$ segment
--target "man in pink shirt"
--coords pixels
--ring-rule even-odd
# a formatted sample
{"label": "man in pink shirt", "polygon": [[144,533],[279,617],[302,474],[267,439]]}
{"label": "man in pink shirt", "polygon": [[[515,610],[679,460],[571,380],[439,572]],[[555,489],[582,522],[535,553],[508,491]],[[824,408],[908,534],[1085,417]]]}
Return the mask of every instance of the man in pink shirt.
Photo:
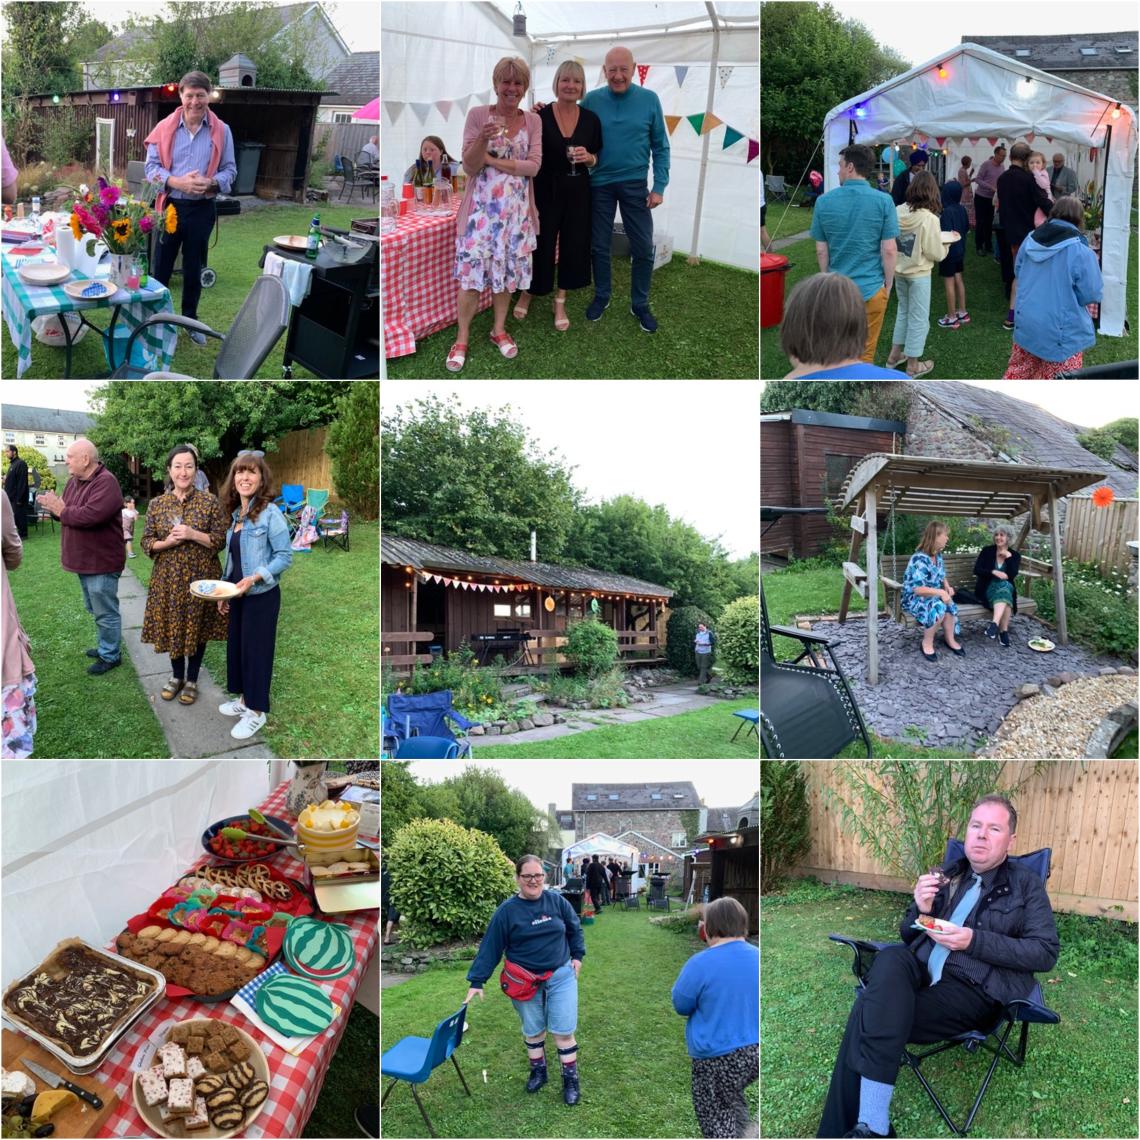
{"label": "man in pink shirt", "polygon": [[976,224],[975,234],[978,254],[992,254],[992,232],[994,213],[994,199],[998,177],[1003,173],[1006,148],[1000,145],[994,148],[993,157],[986,160],[979,166],[976,178],[974,197]]}

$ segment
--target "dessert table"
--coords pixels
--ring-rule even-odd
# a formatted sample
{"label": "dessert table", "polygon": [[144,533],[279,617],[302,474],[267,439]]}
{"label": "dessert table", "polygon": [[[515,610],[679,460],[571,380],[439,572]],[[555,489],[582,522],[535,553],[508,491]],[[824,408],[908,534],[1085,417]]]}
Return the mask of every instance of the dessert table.
{"label": "dessert table", "polygon": [[[98,1134],[102,1137],[136,1137],[153,1135],[133,1106],[133,1062],[146,1041],[165,1021],[205,1017],[218,1018],[246,1031],[261,1047],[270,1070],[270,1091],[263,1110],[242,1134],[248,1137],[299,1137],[317,1099],[331,1061],[336,1052],[359,987],[377,947],[379,936],[378,911],[366,910],[329,918],[349,928],[356,957],[354,968],[343,977],[320,984],[340,1010],[330,1026],[295,1057],[270,1040],[229,1001],[206,1003],[189,998],[163,998],[126,1033],[93,1076],[117,1092],[121,1100]],[[273,858],[272,865],[280,874],[304,882],[304,864],[287,850]],[[258,808],[263,812],[295,822],[284,809],[288,781],[284,782]],[[194,867],[211,862],[204,854]]]}
{"label": "dessert table", "polygon": [[[381,234],[381,290],[383,301],[383,331],[385,355],[390,359],[413,354],[416,350],[416,341],[457,322],[457,285],[453,275],[455,256],[455,219],[461,199],[457,196],[448,215],[411,213],[398,217],[395,232]],[[491,306],[492,295],[489,288],[481,294],[477,312]]]}

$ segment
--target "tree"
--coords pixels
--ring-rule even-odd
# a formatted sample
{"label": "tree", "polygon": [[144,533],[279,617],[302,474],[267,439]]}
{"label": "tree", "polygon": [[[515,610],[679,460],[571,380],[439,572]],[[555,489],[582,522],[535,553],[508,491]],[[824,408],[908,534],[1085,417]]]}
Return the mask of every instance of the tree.
{"label": "tree", "polygon": [[810,813],[807,791],[807,781],[801,764],[795,760],[762,760],[761,765],[761,838],[762,883],[765,891],[775,890],[787,877],[788,873],[810,849]]}
{"label": "tree", "polygon": [[386,851],[397,833],[410,821],[426,814],[422,800],[423,791],[408,770],[410,762],[385,761],[381,766],[381,795],[383,806],[381,821],[381,848]]}
{"label": "tree", "polygon": [[353,383],[348,394],[336,400],[336,418],[329,426],[325,449],[332,461],[334,480],[339,498],[357,515],[365,519],[375,519],[379,504],[379,391],[377,385],[369,383]]}
{"label": "tree", "polygon": [[1112,435],[1116,441],[1135,455],[1138,451],[1138,431],[1140,431],[1140,421],[1135,417],[1125,417],[1111,422],[1103,426],[1102,430]]}
{"label": "tree", "polygon": [[909,394],[903,382],[882,382],[784,381],[765,385],[761,398],[761,413],[777,413],[799,409],[831,413],[906,421],[909,409]]}
{"label": "tree", "polygon": [[733,683],[754,684],[757,680],[759,665],[759,595],[736,598],[721,613],[717,627],[718,637],[717,648],[726,679]]}
{"label": "tree", "polygon": [[530,529],[537,529],[541,561],[559,561],[579,497],[571,483],[571,472],[556,451],[546,451],[528,438],[528,429],[511,418],[511,409],[468,411],[446,405],[435,396],[417,401],[412,410],[401,408],[381,421],[381,512],[386,533],[462,548],[477,554],[519,559],[527,557]]}
{"label": "tree", "polygon": [[442,782],[443,786],[452,790],[457,798],[459,811],[455,819],[466,827],[475,828],[493,836],[507,856],[513,860],[526,853],[535,828],[536,809],[522,792],[510,788],[497,772],[470,765],[459,775]]}
{"label": "tree", "polygon": [[133,454],[157,476],[165,473],[165,459],[172,445],[190,442],[198,448],[204,467],[215,486],[221,482],[228,470],[229,461],[243,448],[265,450],[272,470],[272,450],[279,438],[292,430],[328,424],[336,415],[336,397],[345,392],[347,382],[270,381],[255,383],[211,383],[180,385],[160,382],[111,381],[94,392],[93,401],[98,419],[90,437],[101,451]]}

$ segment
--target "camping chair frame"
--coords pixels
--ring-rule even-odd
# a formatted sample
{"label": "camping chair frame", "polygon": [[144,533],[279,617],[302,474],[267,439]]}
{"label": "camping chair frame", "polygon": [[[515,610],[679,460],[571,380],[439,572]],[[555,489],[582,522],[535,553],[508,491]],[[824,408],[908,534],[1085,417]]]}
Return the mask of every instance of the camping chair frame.
{"label": "camping chair frame", "polygon": [[[1002,1056],[1019,1069],[1026,1061],[1029,1023],[1058,1024],[1061,1016],[1045,1006],[1040,983],[1035,982],[1029,998],[1012,1000],[1003,1007],[994,1025],[985,1031],[971,1030],[917,1052],[904,1045],[900,1062],[913,1072],[950,1130],[957,1136],[967,1136]],[[972,1055],[982,1049],[994,1054],[964,1124],[957,1125],[921,1070],[922,1061],[959,1045]],[[830,940],[850,946],[854,955],[852,969],[857,981],[857,1001],[866,987],[866,975],[877,952],[896,943],[861,940],[831,933]],[[1009,856],[1010,862],[1023,864],[1040,874],[1044,883],[1050,875],[1051,848],[1044,848],[1021,856]],[[944,860],[947,865],[965,855],[961,840],[952,837],[947,844]],[[1010,1049],[1008,1042],[1014,1027],[1019,1021],[1022,1028],[1016,1050]]]}

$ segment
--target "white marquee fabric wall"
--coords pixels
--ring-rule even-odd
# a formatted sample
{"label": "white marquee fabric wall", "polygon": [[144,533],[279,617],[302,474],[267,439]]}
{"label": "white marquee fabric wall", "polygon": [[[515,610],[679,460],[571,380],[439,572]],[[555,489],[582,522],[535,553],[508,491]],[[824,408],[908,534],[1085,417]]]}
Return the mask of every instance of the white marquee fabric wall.
{"label": "white marquee fabric wall", "polygon": [[[525,105],[553,100],[552,79],[559,64],[568,58],[582,61],[589,89],[605,85],[600,72],[606,52],[618,42],[630,48],[638,64],[650,64],[644,85],[659,95],[665,115],[682,117],[670,136],[671,174],[664,202],[654,213],[655,232],[671,234],[676,252],[690,253],[702,164],[706,172],[697,253],[704,258],[759,271],[758,158],[747,161],[758,135],[758,37],[756,27],[723,29],[719,36],[712,113],[723,122],[708,131],[707,159],[703,158],[703,141],[686,117],[706,111],[714,36],[709,27],[647,35],[629,34],[628,29],[677,22],[707,15],[704,3],[527,4],[528,38],[513,37],[507,15],[514,5],[484,3],[386,3],[382,10],[381,70],[382,74],[381,172],[398,184],[426,134],[439,135],[454,156],[459,154],[467,109],[494,101],[491,76],[495,63],[505,55],[522,56],[531,67],[532,83]],[[715,4],[716,11],[731,16],[758,15],[758,4]]]}
{"label": "white marquee fabric wall", "polygon": [[3,986],[7,985],[42,960],[59,941],[74,936],[99,946],[115,936],[132,916],[141,912],[202,853],[201,834],[210,823],[259,804],[285,775],[284,766],[263,761],[89,761],[13,762],[4,764],[2,780]]}

